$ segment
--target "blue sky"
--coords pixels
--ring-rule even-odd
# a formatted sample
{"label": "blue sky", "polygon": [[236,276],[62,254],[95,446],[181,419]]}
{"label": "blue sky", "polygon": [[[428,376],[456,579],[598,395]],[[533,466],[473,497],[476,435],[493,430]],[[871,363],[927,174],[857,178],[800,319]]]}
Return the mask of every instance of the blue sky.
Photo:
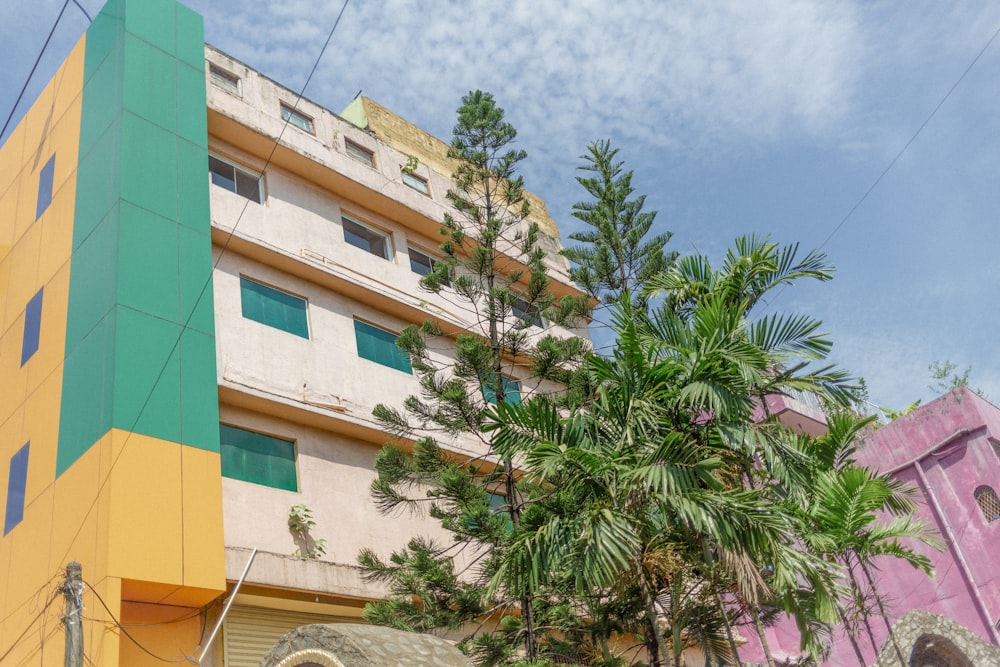
{"label": "blue sky", "polygon": [[[698,250],[718,259],[735,236],[756,231],[807,249],[822,246],[838,270],[834,281],[783,290],[768,307],[806,312],[822,320],[834,343],[833,360],[866,379],[875,403],[898,408],[918,398],[930,399],[928,363],[944,358],[972,368],[971,382],[1000,402],[1000,112],[1000,37],[995,40],[874,190],[845,222],[846,217],[1000,27],[1000,4],[989,0],[945,2],[693,1],[510,0],[499,3],[352,0],[305,96],[336,111],[344,108],[358,90],[438,136],[448,139],[461,96],[475,87],[492,92],[519,131],[519,143],[530,155],[523,170],[528,188],[543,197],[564,235],[577,228],[568,211],[584,195],[572,177],[588,142],[608,137],[618,146],[660,228],[675,233],[670,247],[684,253]],[[225,0],[191,0],[188,4],[206,17],[206,41],[295,90],[302,86],[341,6],[340,0],[292,0],[255,4]],[[0,41],[8,55],[0,73],[0,111],[5,119],[63,1],[38,0],[0,4]],[[17,114],[21,115],[88,23],[71,2]],[[92,16],[103,1],[78,0]]]}

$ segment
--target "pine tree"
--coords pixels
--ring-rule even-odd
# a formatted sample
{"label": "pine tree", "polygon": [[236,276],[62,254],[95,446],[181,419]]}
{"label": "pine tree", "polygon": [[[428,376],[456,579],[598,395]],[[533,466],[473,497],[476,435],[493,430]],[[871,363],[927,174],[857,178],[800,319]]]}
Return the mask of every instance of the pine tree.
{"label": "pine tree", "polygon": [[[387,582],[395,598],[367,605],[365,616],[372,621],[413,630],[462,627],[487,615],[516,610],[520,613],[504,615],[497,631],[477,633],[464,647],[483,665],[515,661],[518,644],[529,661],[539,654],[535,591],[503,587],[487,600],[479,589],[496,569],[531,510],[531,491],[518,484],[512,459],[494,457],[490,435],[481,430],[491,405],[519,402],[524,394],[561,393],[567,402],[582,391],[573,371],[587,347],[581,338],[544,334],[545,319],[565,326],[587,311],[586,298],[552,298],[538,225],[530,220],[531,211],[517,167],[527,153],[514,147],[516,132],[490,94],[475,90],[463,98],[448,155],[456,164],[448,199],[455,211],[443,218],[442,260],[421,280],[423,288],[451,299],[472,321],[464,333],[450,335],[434,320],[403,330],[397,344],[408,352],[421,386],[420,396],[410,396],[401,409],[379,404],[374,415],[391,433],[419,436],[410,455],[394,444],[386,444],[376,460],[377,479],[372,486],[373,497],[383,512],[429,505],[429,514],[454,536],[450,548],[417,539],[386,562],[367,549],[358,558],[366,577]],[[474,461],[457,461],[437,440],[476,439],[484,455]],[[451,338],[454,356],[446,363],[428,352]],[[451,558],[458,551],[473,565],[462,575],[457,572]]]}

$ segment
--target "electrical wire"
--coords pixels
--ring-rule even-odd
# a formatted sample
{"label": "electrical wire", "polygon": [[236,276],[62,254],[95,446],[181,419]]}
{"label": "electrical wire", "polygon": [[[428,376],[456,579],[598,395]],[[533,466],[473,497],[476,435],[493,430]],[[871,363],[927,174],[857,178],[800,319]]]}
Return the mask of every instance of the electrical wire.
{"label": "electrical wire", "polygon": [[17,636],[0,657],[0,664],[4,659],[8,657],[19,644],[28,634],[32,628],[45,614],[50,605],[59,597],[60,590],[56,589],[45,604],[43,608],[36,614],[25,629]]}
{"label": "electrical wire", "polygon": [[138,648],[151,657],[159,661],[167,663],[181,663],[191,661],[187,657],[179,659],[169,659],[159,656],[152,652],[131,635],[122,623],[117,618],[94,587],[84,580],[88,590],[97,598],[97,599],[111,620],[118,629],[123,634]]}
{"label": "electrical wire", "polygon": [[63,15],[70,1],[66,0],[65,1],[56,19],[52,26],[40,52],[39,53],[21,90],[0,132],[0,138],[4,137],[8,128],[33,76],[46,50]]}
{"label": "electrical wire", "polygon": [[[143,415],[172,358],[178,347],[184,332],[188,331],[190,323],[212,282],[214,271],[218,266],[226,252],[246,211],[249,204],[247,199],[235,222],[229,231],[224,244],[195,301],[193,306],[143,402],[119,451],[111,463],[107,473],[98,488],[94,499],[84,516],[79,527],[74,535],[62,560],[66,558],[91,513],[96,506],[116,466],[126,449],[136,425]],[[314,63],[306,80],[298,94],[293,109],[297,107],[314,75],[350,1],[345,0]],[[274,141],[262,173],[266,172],[274,156],[290,120],[286,118],[278,136]]]}

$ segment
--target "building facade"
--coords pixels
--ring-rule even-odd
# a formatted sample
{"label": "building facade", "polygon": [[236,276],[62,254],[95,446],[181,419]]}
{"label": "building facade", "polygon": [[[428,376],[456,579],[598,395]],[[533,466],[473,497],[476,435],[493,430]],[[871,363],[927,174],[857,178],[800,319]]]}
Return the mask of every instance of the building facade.
{"label": "building facade", "polygon": [[[432,521],[379,515],[369,497],[375,455],[387,438],[370,415],[376,403],[399,405],[420,387],[393,338],[404,327],[433,317],[448,333],[466,330],[472,322],[448,297],[419,290],[419,278],[434,263],[451,171],[444,144],[364,97],[338,116],[205,44],[201,17],[172,0],[110,0],[0,150],[0,387],[0,483],[4,528],[0,544],[0,664],[62,664],[61,572],[71,560],[82,564],[85,654],[94,665],[141,665],[198,656],[226,596],[258,549],[230,615],[202,665],[255,666],[277,636],[302,623],[359,619],[364,603],[386,592],[362,580],[353,564],[362,546],[387,554],[417,533],[443,537]],[[541,201],[532,200],[532,220],[541,226],[555,295],[575,294],[554,226]],[[305,505],[316,523],[305,539],[288,528],[289,511]],[[476,441],[458,439],[445,444],[458,458],[485,454]],[[537,389],[512,365],[510,380],[524,393]],[[583,335],[537,320],[538,334]],[[321,558],[301,558],[319,543],[326,547]],[[445,360],[452,355],[447,345],[435,353]]]}

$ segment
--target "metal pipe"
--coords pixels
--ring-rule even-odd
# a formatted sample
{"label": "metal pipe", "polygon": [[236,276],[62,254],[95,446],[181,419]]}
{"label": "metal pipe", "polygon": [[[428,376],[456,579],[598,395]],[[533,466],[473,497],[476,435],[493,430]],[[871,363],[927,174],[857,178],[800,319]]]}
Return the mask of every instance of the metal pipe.
{"label": "metal pipe", "polygon": [[[918,459],[914,463],[920,483],[924,488],[932,508],[944,530],[948,541],[958,561],[959,566],[966,584],[972,591],[977,608],[985,623],[992,638],[993,644],[1000,646],[1000,635],[989,615],[989,612],[972,575],[971,570],[965,558],[960,545],[956,539],[946,515],[941,508]],[[924,456],[932,452],[928,451]]]}
{"label": "metal pipe", "polygon": [[209,638],[203,647],[201,654],[197,659],[197,664],[200,666],[204,658],[218,633],[225,618],[240,588],[246,577],[258,551],[255,546],[252,551],[243,572],[236,584]]}

